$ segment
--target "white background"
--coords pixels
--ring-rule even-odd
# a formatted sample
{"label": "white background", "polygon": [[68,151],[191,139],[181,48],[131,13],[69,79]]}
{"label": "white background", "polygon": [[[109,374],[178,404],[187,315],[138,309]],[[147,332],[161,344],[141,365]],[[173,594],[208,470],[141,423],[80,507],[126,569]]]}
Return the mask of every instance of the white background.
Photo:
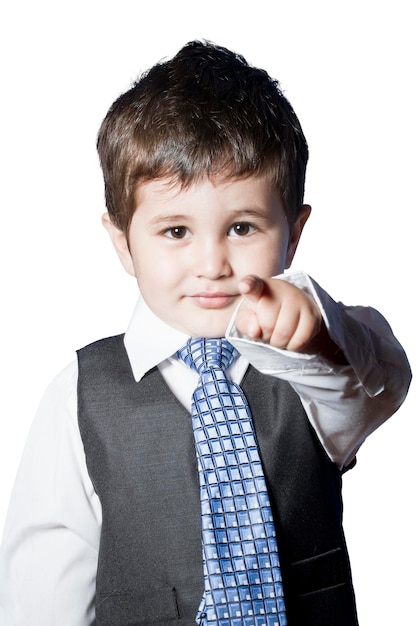
{"label": "white background", "polygon": [[[198,2],[75,0],[68,2],[17,0],[0,11],[1,100],[0,130],[1,170],[1,389],[3,412],[0,419],[0,528],[3,523],[12,484],[27,433],[42,392],[53,376],[74,358],[75,349],[98,338],[124,331],[136,298],[136,282],[124,273],[99,222],[104,209],[101,176],[95,151],[96,131],[110,104],[140,72],[194,38],[205,38],[234,49],[278,79],[301,120],[311,150],[306,197],[314,210],[292,267],[305,269],[336,298],[350,304],[370,304],[381,310],[406,348],[412,365],[417,359],[414,318],[416,254],[415,218],[416,139],[416,26],[413,2],[294,0],[246,3],[232,0]],[[415,500],[416,395],[412,388],[408,399],[394,418],[373,435],[360,451],[356,469],[345,476],[345,528],[351,555],[361,626],[411,625],[415,619],[416,573],[408,564],[417,558]]]}

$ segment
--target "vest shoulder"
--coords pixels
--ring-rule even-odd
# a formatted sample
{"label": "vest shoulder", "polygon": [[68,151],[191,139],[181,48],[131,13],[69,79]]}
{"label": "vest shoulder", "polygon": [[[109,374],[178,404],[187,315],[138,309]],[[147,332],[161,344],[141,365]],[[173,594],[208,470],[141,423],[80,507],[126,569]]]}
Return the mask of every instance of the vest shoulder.
{"label": "vest shoulder", "polygon": [[89,344],[77,351],[79,376],[78,379],[78,387],[80,392],[82,384],[87,380],[102,380],[103,377],[114,376],[116,372],[120,371],[124,372],[128,371],[131,375],[131,369],[124,343],[124,334],[120,334],[102,339]]}
{"label": "vest shoulder", "polygon": [[124,337],[124,333],[116,335],[97,340],[77,350],[78,358],[101,353],[110,351],[120,347],[123,343]]}

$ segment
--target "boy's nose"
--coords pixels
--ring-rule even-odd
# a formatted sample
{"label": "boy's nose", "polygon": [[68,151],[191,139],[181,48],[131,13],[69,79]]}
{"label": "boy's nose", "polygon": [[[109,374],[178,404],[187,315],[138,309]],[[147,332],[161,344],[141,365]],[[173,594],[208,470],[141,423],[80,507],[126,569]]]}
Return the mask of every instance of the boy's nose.
{"label": "boy's nose", "polygon": [[220,278],[229,276],[231,272],[231,267],[227,252],[226,247],[215,243],[206,241],[206,242],[197,245],[194,251],[193,258],[193,264],[194,274],[199,277],[215,280]]}

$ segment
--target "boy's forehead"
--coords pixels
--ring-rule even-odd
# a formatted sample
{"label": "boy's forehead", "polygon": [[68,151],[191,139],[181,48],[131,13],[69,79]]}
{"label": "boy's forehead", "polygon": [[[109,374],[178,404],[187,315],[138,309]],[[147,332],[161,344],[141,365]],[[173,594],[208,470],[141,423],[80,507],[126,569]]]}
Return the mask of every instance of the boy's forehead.
{"label": "boy's forehead", "polygon": [[184,187],[179,180],[173,177],[162,177],[138,182],[136,185],[135,192],[136,199],[139,200],[145,195],[150,193],[163,196],[168,195],[174,196],[180,194],[184,189]]}
{"label": "boy's forehead", "polygon": [[220,175],[210,176],[206,176],[191,182],[184,183],[176,177],[165,177],[137,182],[135,189],[135,202],[136,206],[150,196],[159,197],[161,201],[177,199],[190,194],[190,192],[198,190],[204,193],[204,190],[213,189],[219,191],[227,191],[232,192],[243,187],[247,190],[251,189],[255,190],[261,188],[279,193],[276,187],[271,184],[265,176],[252,174],[247,176],[235,177]]}

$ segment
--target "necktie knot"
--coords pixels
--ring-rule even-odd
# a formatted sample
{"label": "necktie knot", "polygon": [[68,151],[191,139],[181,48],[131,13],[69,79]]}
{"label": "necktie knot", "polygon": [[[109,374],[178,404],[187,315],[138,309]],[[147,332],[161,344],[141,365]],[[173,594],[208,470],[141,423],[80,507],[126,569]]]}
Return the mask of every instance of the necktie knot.
{"label": "necktie knot", "polygon": [[184,361],[187,365],[196,371],[201,375],[204,371],[215,367],[226,370],[237,357],[239,352],[225,339],[215,338],[190,338],[187,342],[177,353],[178,357]]}

